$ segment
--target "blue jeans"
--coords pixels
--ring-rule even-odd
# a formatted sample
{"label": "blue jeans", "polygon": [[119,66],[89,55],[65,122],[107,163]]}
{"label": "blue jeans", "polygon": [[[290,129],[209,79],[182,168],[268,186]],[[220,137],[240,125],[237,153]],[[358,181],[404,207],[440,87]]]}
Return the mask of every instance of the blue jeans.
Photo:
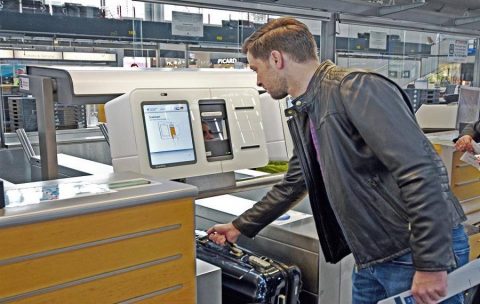
{"label": "blue jeans", "polygon": [[[352,279],[352,304],[375,304],[381,300],[395,295],[410,289],[415,271],[413,265],[411,252],[387,262],[382,263],[353,272]],[[461,224],[452,230],[452,243],[458,268],[468,263],[469,255],[469,249],[468,238],[465,233]],[[444,304],[460,304],[464,303],[464,299],[463,294],[459,294],[442,302]]]}

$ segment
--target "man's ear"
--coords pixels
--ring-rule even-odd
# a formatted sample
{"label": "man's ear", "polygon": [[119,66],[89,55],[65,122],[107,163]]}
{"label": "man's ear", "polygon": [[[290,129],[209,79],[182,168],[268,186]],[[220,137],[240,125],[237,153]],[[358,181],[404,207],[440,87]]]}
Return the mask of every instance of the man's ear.
{"label": "man's ear", "polygon": [[279,69],[281,69],[284,67],[285,61],[284,63],[284,58],[282,53],[276,50],[272,50],[270,56],[270,63],[274,66]]}

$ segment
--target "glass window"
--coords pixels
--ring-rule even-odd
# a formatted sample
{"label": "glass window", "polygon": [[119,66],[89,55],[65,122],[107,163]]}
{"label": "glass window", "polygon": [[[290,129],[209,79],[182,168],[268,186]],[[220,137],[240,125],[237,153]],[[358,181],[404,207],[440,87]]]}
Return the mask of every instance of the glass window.
{"label": "glass window", "polygon": [[472,37],[446,35],[438,33],[411,31],[381,27],[344,24],[339,24],[336,49],[337,64],[342,66],[363,68],[380,73],[390,78],[403,87],[414,86],[424,88],[439,88],[445,90],[448,84],[462,85],[470,84],[472,78],[468,73],[469,63],[473,63],[474,57],[466,55]]}

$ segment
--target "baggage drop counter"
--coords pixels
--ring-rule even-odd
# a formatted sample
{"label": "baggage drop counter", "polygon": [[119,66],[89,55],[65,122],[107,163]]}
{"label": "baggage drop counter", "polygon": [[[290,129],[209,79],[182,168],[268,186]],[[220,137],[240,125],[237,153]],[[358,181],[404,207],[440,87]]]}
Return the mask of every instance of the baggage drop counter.
{"label": "baggage drop counter", "polygon": [[[303,285],[299,301],[303,304],[323,303],[336,304],[346,304],[351,303],[351,277],[354,263],[351,254],[335,265],[326,263],[321,251],[313,217],[309,215],[302,215],[294,211],[291,215],[291,219],[298,215],[298,220],[293,221],[283,224],[276,221],[266,227],[253,239],[241,236],[238,241],[239,245],[260,255],[264,255],[288,264],[295,264],[301,269]],[[248,200],[241,198],[244,193],[239,192],[234,195],[225,195],[196,200],[196,227],[201,230],[205,230],[217,223],[226,223],[231,221],[236,217],[235,213],[241,213],[250,204],[261,198],[260,196]]]}
{"label": "baggage drop counter", "polygon": [[131,303],[139,301],[143,303],[195,303],[195,262],[193,197],[198,193],[196,187],[164,180],[155,180],[133,173],[119,173],[102,176],[92,176],[5,186],[6,207],[0,211],[0,302],[31,303]]}
{"label": "baggage drop counter", "polygon": [[431,133],[427,135],[429,139],[434,145],[435,149],[442,159],[447,169],[451,188],[456,197],[458,198],[468,218],[467,223],[470,224],[476,224],[480,222],[480,171],[474,167],[460,160],[460,158],[463,154],[463,152],[456,151],[455,146],[452,140],[458,136],[458,131],[450,131],[446,132]]}
{"label": "baggage drop counter", "polygon": [[470,259],[476,259],[480,254],[480,233],[477,233],[480,222],[480,171],[474,167],[460,160],[463,152],[456,151],[455,146],[452,140],[458,136],[458,131],[449,131],[427,134],[427,136],[434,145],[435,149],[442,159],[447,169],[451,188],[453,192],[460,202],[467,217],[466,224],[473,225],[478,228],[471,231],[469,236],[470,246]]}

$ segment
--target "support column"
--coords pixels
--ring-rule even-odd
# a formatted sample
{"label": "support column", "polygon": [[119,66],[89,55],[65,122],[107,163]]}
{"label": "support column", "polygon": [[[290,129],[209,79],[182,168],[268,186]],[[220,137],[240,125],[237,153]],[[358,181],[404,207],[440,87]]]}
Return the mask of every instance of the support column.
{"label": "support column", "polygon": [[160,62],[160,53],[161,49],[160,47],[160,43],[157,43],[157,47],[155,51],[156,59],[156,68],[161,67]]}
{"label": "support column", "polygon": [[124,49],[116,49],[116,55],[117,59],[116,66],[119,67],[123,67],[124,51]]}
{"label": "support column", "polygon": [[335,51],[336,49],[336,22],[338,18],[338,13],[332,13],[329,21],[322,21],[321,24],[322,28],[321,28],[320,51],[320,60],[322,61],[326,60],[330,60],[335,63],[336,61]]}
{"label": "support column", "polygon": [[476,87],[480,87],[480,38],[477,38],[476,41],[476,49],[474,65],[473,81],[472,86]]}
{"label": "support column", "polygon": [[[1,88],[0,91],[0,148],[4,148],[6,147],[5,142],[5,133],[6,129],[5,122],[5,111],[3,98]],[[0,194],[1,196],[1,192]]]}
{"label": "support column", "polygon": [[152,21],[153,19],[153,3],[145,2],[144,5],[144,20],[147,21]]}
{"label": "support column", "polygon": [[189,68],[189,45],[187,42],[185,45],[185,67],[188,68]]}
{"label": "support column", "polygon": [[39,141],[41,168],[42,180],[50,180],[58,178],[58,172],[57,149],[54,109],[53,91],[54,87],[52,78],[38,76],[29,76],[30,90],[36,100],[37,120]]}
{"label": "support column", "polygon": [[164,21],[164,13],[163,4],[145,2],[145,21],[149,21],[160,22]]}

